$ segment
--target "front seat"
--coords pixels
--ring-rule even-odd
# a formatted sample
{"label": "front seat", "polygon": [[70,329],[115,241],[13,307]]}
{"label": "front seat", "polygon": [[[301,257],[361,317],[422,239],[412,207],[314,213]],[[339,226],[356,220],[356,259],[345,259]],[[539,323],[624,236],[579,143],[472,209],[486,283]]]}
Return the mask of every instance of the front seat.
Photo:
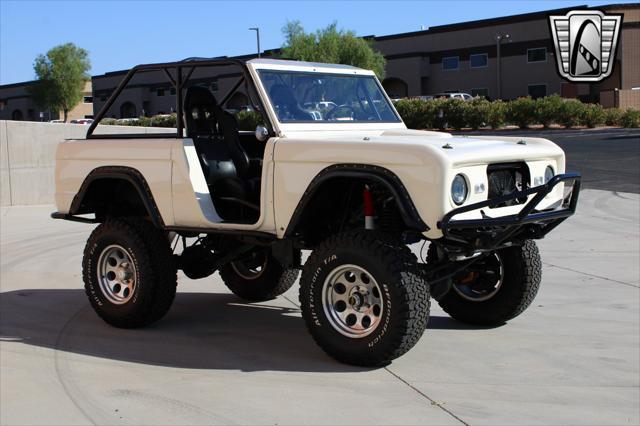
{"label": "front seat", "polygon": [[192,86],[187,89],[184,102],[184,111],[187,136],[193,140],[214,205],[220,216],[225,220],[239,221],[256,220],[259,214],[259,185],[258,178],[250,175],[252,171],[251,163],[239,140],[237,123],[234,117],[219,106],[214,96],[206,87]]}

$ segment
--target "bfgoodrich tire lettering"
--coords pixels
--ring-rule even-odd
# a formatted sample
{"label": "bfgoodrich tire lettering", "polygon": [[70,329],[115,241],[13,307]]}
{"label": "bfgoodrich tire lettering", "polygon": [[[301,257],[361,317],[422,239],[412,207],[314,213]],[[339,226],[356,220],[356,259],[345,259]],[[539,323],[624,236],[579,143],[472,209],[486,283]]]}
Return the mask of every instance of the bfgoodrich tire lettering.
{"label": "bfgoodrich tire lettering", "polygon": [[[158,320],[167,313],[175,297],[177,278],[169,244],[165,234],[146,221],[139,219],[109,219],[94,230],[87,241],[83,258],[83,277],[85,285],[85,291],[93,308],[102,319],[111,325],[122,328],[131,328],[145,326]],[[101,286],[99,261],[102,255],[114,247],[122,248],[127,254],[123,257],[132,262],[135,284],[130,295],[115,303],[108,293]]]}
{"label": "bfgoodrich tire lettering", "polygon": [[[305,264],[300,283],[300,299],[302,314],[308,329],[319,346],[338,361],[360,366],[381,366],[402,355],[418,341],[425,329],[429,313],[429,296],[427,283],[416,268],[416,258],[407,250],[376,232],[360,231],[331,237],[321,244],[311,255]],[[375,329],[364,336],[349,337],[334,327],[323,303],[323,290],[325,282],[332,272],[347,265],[356,265],[372,276],[380,289],[384,307]]]}

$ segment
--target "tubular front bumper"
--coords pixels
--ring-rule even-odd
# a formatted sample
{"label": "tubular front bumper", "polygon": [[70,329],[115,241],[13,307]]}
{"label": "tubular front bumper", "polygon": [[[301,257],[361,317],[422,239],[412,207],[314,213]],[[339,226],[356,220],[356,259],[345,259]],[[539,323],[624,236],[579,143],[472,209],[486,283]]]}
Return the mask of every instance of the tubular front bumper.
{"label": "tubular front bumper", "polygon": [[[445,240],[449,243],[471,251],[488,251],[510,243],[524,240],[541,238],[570,216],[574,214],[578,199],[581,177],[579,173],[568,173],[555,176],[543,185],[521,191],[516,191],[505,196],[461,207],[453,210],[446,214],[438,224],[443,233]],[[497,207],[506,202],[534,195],[524,206],[519,213],[495,218],[489,217],[485,211],[480,209]],[[536,210],[538,205],[559,183],[565,183],[565,194],[557,207],[544,210]],[[482,219],[465,219],[455,220],[455,216],[475,210],[480,210]]]}

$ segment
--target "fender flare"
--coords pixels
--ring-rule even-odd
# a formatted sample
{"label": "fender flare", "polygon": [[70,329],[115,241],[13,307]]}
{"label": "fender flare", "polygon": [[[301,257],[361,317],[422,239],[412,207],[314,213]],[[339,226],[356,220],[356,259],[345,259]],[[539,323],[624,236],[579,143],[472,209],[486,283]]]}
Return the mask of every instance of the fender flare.
{"label": "fender flare", "polygon": [[134,187],[138,194],[154,225],[160,228],[164,228],[164,222],[154,199],[149,186],[143,175],[136,169],[124,166],[102,166],[92,170],[86,177],[77,193],[74,197],[69,212],[70,215],[74,215],[79,211],[88,189],[95,180],[106,179],[124,180],[130,183]]}
{"label": "fender flare", "polygon": [[319,172],[311,181],[297,205],[286,229],[284,236],[289,237],[293,236],[295,230],[301,219],[307,205],[317,191],[325,181],[336,177],[363,178],[373,180],[385,186],[391,193],[396,201],[401,216],[406,225],[411,229],[421,232],[425,232],[430,229],[421,218],[406,188],[400,179],[392,172],[385,168],[377,166],[364,164],[337,164],[328,167]]}

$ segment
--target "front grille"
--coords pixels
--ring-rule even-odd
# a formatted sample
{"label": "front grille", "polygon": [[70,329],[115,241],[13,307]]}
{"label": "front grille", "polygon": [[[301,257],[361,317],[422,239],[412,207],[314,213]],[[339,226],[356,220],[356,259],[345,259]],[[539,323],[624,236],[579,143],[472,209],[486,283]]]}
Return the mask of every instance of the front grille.
{"label": "front grille", "polygon": [[[492,199],[508,195],[516,191],[521,191],[530,187],[530,175],[528,166],[522,161],[517,163],[506,163],[492,164],[487,167],[488,189],[488,199]],[[527,199],[525,198],[514,199],[492,207],[495,208],[516,205],[525,203]]]}

